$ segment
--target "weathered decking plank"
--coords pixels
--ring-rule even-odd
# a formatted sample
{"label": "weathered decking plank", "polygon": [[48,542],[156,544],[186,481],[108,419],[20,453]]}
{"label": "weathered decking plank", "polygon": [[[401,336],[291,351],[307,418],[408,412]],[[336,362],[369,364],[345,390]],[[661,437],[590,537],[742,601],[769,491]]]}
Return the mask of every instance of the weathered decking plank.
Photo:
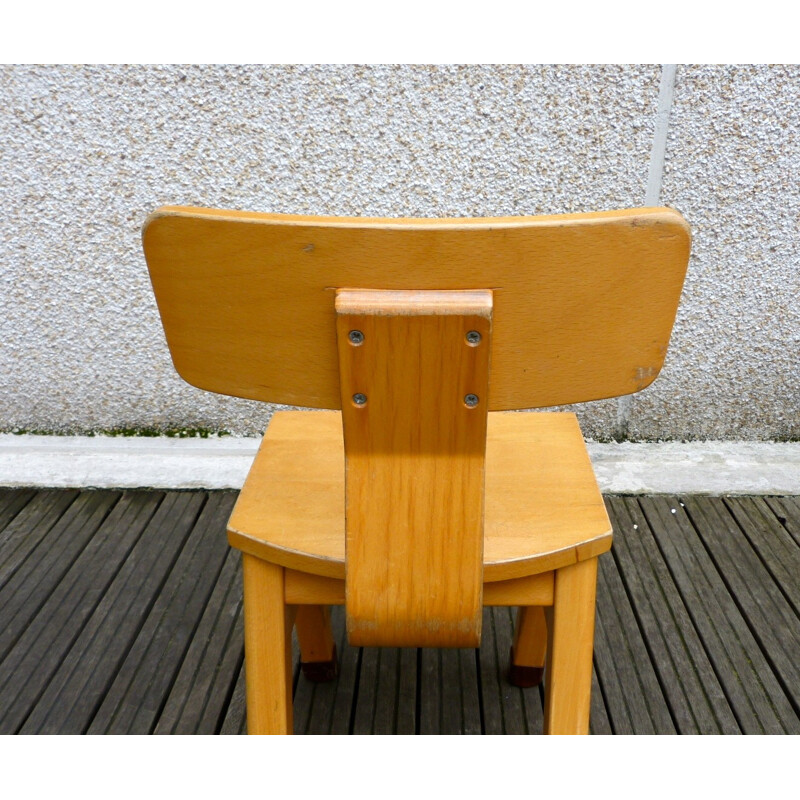
{"label": "weathered decking plank", "polygon": [[347,642],[344,616],[339,609],[333,608],[332,615],[334,632],[337,637],[337,646],[339,657],[339,674],[334,684],[316,684],[315,697],[326,712],[327,724],[325,728],[318,727],[314,713],[308,728],[308,733],[328,733],[336,735],[351,733],[352,729],[354,702],[356,697],[361,656],[361,649],[350,647]]}
{"label": "weathered decking plank", "polygon": [[[603,695],[597,676],[596,664],[592,676],[590,730],[590,734],[595,735],[610,735],[614,733],[612,729]],[[541,730],[540,726],[537,731]]]}
{"label": "weathered decking plank", "polygon": [[598,594],[607,601],[598,604],[595,640],[595,664],[614,732],[620,734],[674,733],[675,729],[640,631],[613,558],[605,557],[600,559],[598,574]]}
{"label": "weathered decking plank", "polygon": [[[800,642],[798,617],[782,591],[770,578],[770,574],[749,541],[730,514],[724,502],[718,498],[685,498],[686,509],[726,585],[793,707],[796,714],[800,714]],[[800,582],[800,570],[795,579]]]}
{"label": "weathered decking plank", "polygon": [[725,500],[725,502],[744,533],[796,613],[800,616],[800,550],[793,539],[762,498],[745,498],[733,497]]}
{"label": "weathered decking plank", "polygon": [[441,733],[444,726],[446,733],[460,733],[460,730],[448,730],[443,724],[442,692],[441,685],[441,654],[439,650],[423,649],[420,654],[420,668],[419,672],[420,688],[420,709],[419,732],[424,735],[435,735]]}
{"label": "weathered decking plank", "polygon": [[89,544],[120,497],[119,493],[105,491],[81,494],[42,537],[32,536],[37,545],[34,549],[25,541],[19,541],[13,556],[7,563],[10,572],[13,563],[13,572],[0,590],[0,605],[3,609],[3,625],[0,634],[0,657],[5,658],[69,571],[84,549]]}
{"label": "weathered decking plank", "polygon": [[[246,705],[245,692],[244,663],[235,675],[234,689],[229,703],[220,733],[224,735],[242,735],[247,733],[246,724]],[[303,731],[294,731],[299,734]]]}
{"label": "weathered decking plank", "polygon": [[[24,721],[56,671],[83,627],[99,603],[156,509],[162,497],[159,493],[125,493],[97,530],[63,578],[54,588],[0,664],[0,730],[15,731]],[[15,674],[25,674],[29,676],[23,687],[16,686]]]}
{"label": "weathered decking plank", "polygon": [[612,497],[607,500],[615,537],[612,555],[619,566],[620,574],[630,597],[664,696],[678,731],[685,734],[741,733],[740,729],[706,651],[658,547],[647,519],[635,498]]}
{"label": "weathered decking plank", "polygon": [[227,552],[225,540],[218,533],[224,530],[233,505],[231,496],[215,493],[210,496],[182,552],[89,728],[89,733],[152,733],[203,611],[221,571]]}
{"label": "weathered decking plank", "polygon": [[363,648],[357,698],[354,711],[353,734],[364,734],[415,733],[416,694],[409,698],[408,692],[401,693],[402,663],[413,661],[412,670],[406,669],[406,675],[416,676],[416,651],[411,649],[385,648]]}
{"label": "weathered decking plank", "polygon": [[499,705],[501,727],[498,733],[510,735],[520,735],[530,732],[540,732],[539,724],[529,725],[526,700],[530,698],[533,706],[541,709],[541,695],[538,689],[532,687],[524,691],[511,685],[508,680],[510,652],[513,640],[514,611],[505,607],[491,608],[492,625],[494,641],[483,639],[480,654],[487,648],[491,650],[495,667],[495,692],[483,694],[483,707],[485,716],[489,714],[494,703]]}
{"label": "weathered decking plank", "polygon": [[243,608],[238,554],[231,550],[227,555],[224,565],[167,699],[155,729],[155,734],[192,734],[205,731],[220,731],[232,689],[230,676],[236,674],[243,661],[243,648],[238,646],[243,640]]}
{"label": "weathered decking plank", "polygon": [[704,548],[698,544],[698,537],[679,499],[667,497],[656,497],[639,500],[647,519],[717,673],[729,703],[743,731],[747,733],[773,733],[796,732],[797,718],[734,601]]}
{"label": "weathered decking plank", "polygon": [[2,532],[8,525],[20,512],[37,494],[36,489],[18,489],[0,488],[0,541],[2,541]]}
{"label": "weathered decking plank", "polygon": [[10,509],[5,515],[10,519],[0,532],[0,590],[5,585],[47,534],[54,525],[61,521],[68,508],[79,496],[78,491],[61,491],[53,490],[39,492],[17,513]]}
{"label": "weathered decking plank", "polygon": [[85,733],[135,639],[193,527],[206,498],[204,493],[173,493],[166,494],[124,564],[56,672],[22,728],[22,733]]}
{"label": "weathered decking plank", "polygon": [[[483,608],[482,645],[479,652],[481,681],[481,696],[484,728],[485,734],[498,735],[504,733],[506,729],[503,711],[503,691],[512,688],[503,674],[504,661],[506,654],[498,655],[497,626],[505,627],[510,625],[507,609]],[[522,715],[518,713],[515,717],[521,729],[512,732],[522,733]]]}
{"label": "weathered decking plank", "polygon": [[[245,733],[240,556],[225,546],[224,526],[235,492],[88,492],[0,490],[0,732],[70,732]],[[796,498],[610,497],[607,504],[615,529],[614,549],[600,561],[591,733],[671,733],[800,732],[800,589],[800,504]],[[539,733],[542,725],[542,688],[519,690],[507,682],[508,654],[513,633],[513,609],[485,609],[481,650],[363,650],[346,645],[342,608],[333,610],[333,625],[340,656],[340,674],[331,684],[311,684],[300,673],[295,642],[295,733]]]}
{"label": "weathered decking plank", "polygon": [[796,497],[765,497],[765,502],[775,515],[777,520],[784,526],[787,531],[793,538],[799,547],[800,545],[800,498]]}

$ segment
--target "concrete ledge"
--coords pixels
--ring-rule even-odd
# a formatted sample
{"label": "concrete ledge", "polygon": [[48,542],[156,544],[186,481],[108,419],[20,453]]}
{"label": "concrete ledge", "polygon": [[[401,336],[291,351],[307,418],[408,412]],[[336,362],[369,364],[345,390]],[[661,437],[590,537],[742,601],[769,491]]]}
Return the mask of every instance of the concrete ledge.
{"label": "concrete ledge", "polygon": [[257,438],[212,438],[130,437],[71,437],[0,434],[0,486],[12,486],[126,488],[146,487],[200,489],[241,488],[260,442]]}
{"label": "concrete ledge", "polygon": [[588,447],[600,489],[607,493],[662,494],[680,494],[751,495],[764,494],[787,495],[800,494],[800,443],[722,442],[685,442],[600,444],[589,442]]}
{"label": "concrete ledge", "polygon": [[[0,486],[131,488],[136,487],[206,489],[240,488],[259,445],[259,439],[226,437],[205,439],[39,436],[0,434]],[[711,442],[693,443],[636,443],[602,444],[590,442],[588,446],[601,490],[608,493],[800,494],[800,443]]]}

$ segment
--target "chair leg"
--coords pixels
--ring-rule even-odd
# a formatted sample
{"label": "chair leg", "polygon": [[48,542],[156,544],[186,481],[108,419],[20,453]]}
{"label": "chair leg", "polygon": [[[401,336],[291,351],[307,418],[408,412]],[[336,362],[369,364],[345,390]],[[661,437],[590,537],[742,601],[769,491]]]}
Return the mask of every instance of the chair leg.
{"label": "chair leg", "polygon": [[331,629],[330,610],[329,606],[313,605],[299,605],[297,609],[295,622],[301,654],[301,667],[306,678],[313,682],[326,682],[334,679],[338,671],[336,647]]}
{"label": "chair leg", "polygon": [[547,645],[547,629],[544,610],[542,607],[519,607],[517,611],[514,638],[510,655],[509,681],[516,687],[526,688],[538,685],[542,681]]}
{"label": "chair leg", "polygon": [[294,608],[284,603],[284,569],[243,552],[244,607],[245,627],[245,663],[247,722],[249,734],[291,734],[293,730],[292,703],[291,638]]}
{"label": "chair leg", "polygon": [[544,731],[551,734],[587,734],[589,727],[597,564],[596,557],[555,571],[554,606],[547,610],[548,644],[547,671],[545,685]]}

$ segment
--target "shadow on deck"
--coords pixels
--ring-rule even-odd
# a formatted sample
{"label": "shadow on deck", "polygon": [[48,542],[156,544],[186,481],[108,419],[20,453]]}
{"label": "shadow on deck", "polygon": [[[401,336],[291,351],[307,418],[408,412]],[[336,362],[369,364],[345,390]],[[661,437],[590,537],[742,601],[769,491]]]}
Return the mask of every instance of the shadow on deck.
{"label": "shadow on deck", "polygon": [[[236,492],[0,490],[0,733],[243,733],[245,728],[240,554],[227,548],[224,531]],[[595,733],[800,733],[800,499],[717,497],[607,497],[616,539],[611,553],[600,559],[591,732]],[[295,727],[297,733],[536,733],[542,729],[542,697],[539,689],[518,690],[505,679],[512,633],[511,609],[486,609],[481,650],[383,650],[351,648],[345,644],[340,608],[334,617],[341,658],[340,676],[331,684],[311,684],[299,675],[295,658]]]}

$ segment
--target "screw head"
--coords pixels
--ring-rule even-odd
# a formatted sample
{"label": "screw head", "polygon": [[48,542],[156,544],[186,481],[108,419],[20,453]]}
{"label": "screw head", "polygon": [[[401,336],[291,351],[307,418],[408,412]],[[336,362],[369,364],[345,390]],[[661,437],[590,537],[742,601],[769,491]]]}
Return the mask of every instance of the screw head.
{"label": "screw head", "polygon": [[363,333],[359,330],[351,330],[348,335],[349,340],[352,344],[357,346],[362,344],[365,338]]}
{"label": "screw head", "polygon": [[352,398],[354,403],[358,406],[362,406],[366,404],[367,398],[365,394],[361,393],[355,393]]}
{"label": "screw head", "polygon": [[466,335],[466,340],[470,345],[475,346],[479,344],[482,338],[480,332],[473,330],[469,330]]}
{"label": "screw head", "polygon": [[472,408],[478,405],[479,399],[477,395],[469,393],[464,398],[464,402],[466,406]]}

